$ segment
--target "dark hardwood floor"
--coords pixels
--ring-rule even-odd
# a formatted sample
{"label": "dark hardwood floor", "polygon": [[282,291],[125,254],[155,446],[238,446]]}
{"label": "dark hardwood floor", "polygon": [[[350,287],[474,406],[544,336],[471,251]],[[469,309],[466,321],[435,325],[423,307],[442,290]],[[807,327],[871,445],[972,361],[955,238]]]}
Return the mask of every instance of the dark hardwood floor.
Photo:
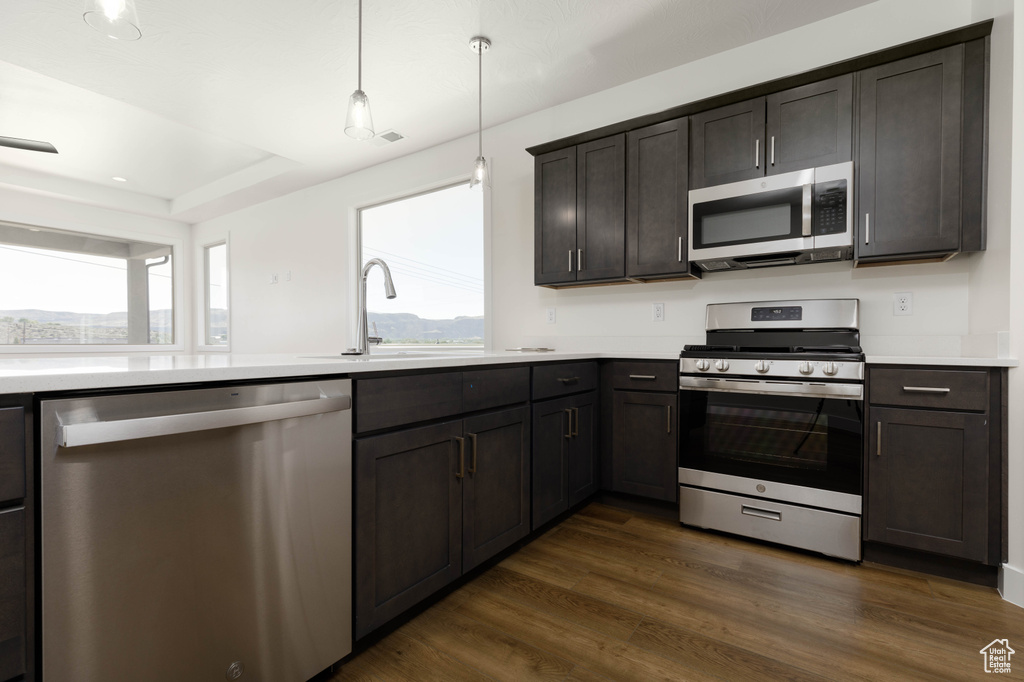
{"label": "dark hardwood floor", "polygon": [[994,589],[868,564],[856,565],[681,527],[677,522],[593,503],[346,662],[331,680],[643,680],[837,680],[968,679],[985,677],[981,649],[995,639],[1006,639],[1022,653],[1013,661],[1011,679],[1024,678],[1024,610],[1003,601]]}

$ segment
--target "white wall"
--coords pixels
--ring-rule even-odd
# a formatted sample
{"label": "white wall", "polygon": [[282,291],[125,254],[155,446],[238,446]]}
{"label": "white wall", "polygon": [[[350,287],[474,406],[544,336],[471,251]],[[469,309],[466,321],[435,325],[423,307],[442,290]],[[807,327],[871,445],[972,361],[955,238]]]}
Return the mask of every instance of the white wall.
{"label": "white wall", "polygon": [[[185,223],[155,218],[73,202],[45,195],[11,190],[0,186],[0,220],[24,224],[144,239],[158,237],[175,241],[177,246],[175,276],[181,281],[176,283],[177,340],[183,347],[178,353],[191,351],[193,310],[192,306],[190,257],[191,227]],[[119,353],[116,347],[111,347],[111,353]],[[31,354],[19,352],[19,356],[31,356]]]}

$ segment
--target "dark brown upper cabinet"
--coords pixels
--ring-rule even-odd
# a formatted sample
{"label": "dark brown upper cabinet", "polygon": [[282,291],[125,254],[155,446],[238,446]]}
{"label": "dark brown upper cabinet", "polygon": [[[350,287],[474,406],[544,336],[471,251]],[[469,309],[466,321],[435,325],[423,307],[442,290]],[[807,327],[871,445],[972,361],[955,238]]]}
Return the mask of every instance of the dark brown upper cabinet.
{"label": "dark brown upper cabinet", "polygon": [[693,277],[688,261],[687,238],[688,210],[688,119],[684,117],[632,131],[627,137],[626,277],[639,280],[672,279]]}
{"label": "dark brown upper cabinet", "polygon": [[625,280],[624,240],[625,234],[626,136],[621,134],[540,156],[535,159],[535,284],[553,286],[592,282]]}
{"label": "dark brown upper cabinet", "polygon": [[852,158],[853,75],[840,76],[699,113],[692,115],[689,186],[693,189],[847,161]]}
{"label": "dark brown upper cabinet", "polygon": [[[971,123],[982,123],[985,105],[974,100],[984,97],[984,87],[965,100],[965,45],[957,45],[868,69],[859,73],[859,134],[856,190],[858,198],[856,257],[858,261],[887,261],[939,259],[962,250],[982,248],[969,234],[967,248],[961,247],[961,231],[963,160],[978,165],[969,152],[984,145],[972,141],[978,135],[968,128],[969,148],[964,146],[965,115],[971,114]],[[963,195],[968,207],[976,203],[970,190]],[[973,67],[977,46],[970,46]]]}

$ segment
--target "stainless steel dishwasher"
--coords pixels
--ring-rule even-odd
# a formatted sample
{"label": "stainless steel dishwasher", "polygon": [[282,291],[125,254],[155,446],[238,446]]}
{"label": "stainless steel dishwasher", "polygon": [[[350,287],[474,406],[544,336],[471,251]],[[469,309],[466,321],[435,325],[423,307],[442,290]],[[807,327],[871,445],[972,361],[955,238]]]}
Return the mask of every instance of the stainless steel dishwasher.
{"label": "stainless steel dishwasher", "polygon": [[74,398],[41,402],[42,672],[46,682],[229,680],[272,682],[303,682],[351,652],[351,383],[347,379]]}

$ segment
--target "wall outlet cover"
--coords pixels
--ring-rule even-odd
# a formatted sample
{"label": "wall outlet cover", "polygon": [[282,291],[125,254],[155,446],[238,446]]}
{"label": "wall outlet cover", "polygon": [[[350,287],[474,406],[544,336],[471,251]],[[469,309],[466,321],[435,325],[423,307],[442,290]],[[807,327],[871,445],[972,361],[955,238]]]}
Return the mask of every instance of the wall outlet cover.
{"label": "wall outlet cover", "polygon": [[664,303],[652,303],[652,320],[656,322],[661,322],[665,321],[665,316]]}
{"label": "wall outlet cover", "polygon": [[546,309],[546,324],[556,324],[556,310],[553,306]]}
{"label": "wall outlet cover", "polygon": [[913,294],[908,291],[903,293],[895,293],[893,296],[893,316],[911,316],[913,313]]}

